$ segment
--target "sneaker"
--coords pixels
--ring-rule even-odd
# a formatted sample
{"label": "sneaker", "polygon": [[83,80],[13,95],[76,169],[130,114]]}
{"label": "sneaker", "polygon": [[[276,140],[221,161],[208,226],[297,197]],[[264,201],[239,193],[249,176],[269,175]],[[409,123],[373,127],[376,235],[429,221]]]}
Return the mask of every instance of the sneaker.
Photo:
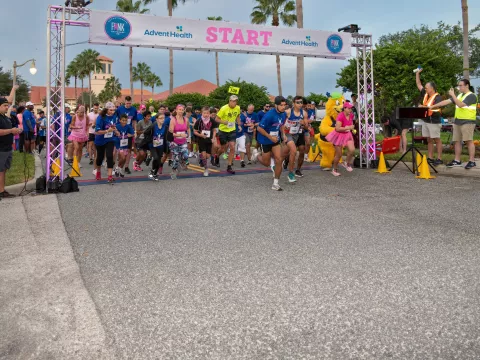
{"label": "sneaker", "polygon": [[154,175],[153,178],[154,181],[159,181],[159,179],[157,175]]}
{"label": "sneaker", "polygon": [[147,157],[147,159],[145,161],[146,166],[150,166],[149,165],[152,159],[151,157]]}
{"label": "sneaker", "polygon": [[88,152],[86,152],[84,157],[87,158],[91,157],[90,156]]}
{"label": "sneaker", "polygon": [[169,159],[168,161],[168,165],[170,168],[173,164],[173,160]]}
{"label": "sneaker", "polygon": [[123,169],[120,169],[119,173],[120,171],[120,177],[123,178],[125,177],[125,174]]}
{"label": "sneaker", "polygon": [[108,176],[108,179],[107,180],[109,184],[113,184],[114,183],[114,179],[113,176]]}
{"label": "sneaker", "polygon": [[459,167],[463,165],[462,164],[461,161],[458,161],[454,160],[452,161],[445,166],[449,168],[455,167]]}
{"label": "sneaker", "polygon": [[177,179],[177,170],[172,170],[171,177],[172,181],[173,180]]}
{"label": "sneaker", "polygon": [[258,159],[259,153],[257,149],[254,149],[251,159],[251,161],[255,164],[257,163]]}
{"label": "sneaker", "polygon": [[304,176],[302,172],[298,169],[295,171],[295,176],[301,178],[305,177]]}
{"label": "sneaker", "polygon": [[432,165],[434,166],[443,165],[443,161],[439,159],[436,159],[433,163]]}
{"label": "sneaker", "polygon": [[290,183],[292,183],[296,182],[296,178],[294,173],[292,172],[291,171],[288,175],[288,179]]}
{"label": "sneaker", "polygon": [[228,154],[226,153],[223,154],[223,159],[226,160],[228,159]]}
{"label": "sneaker", "polygon": [[94,168],[92,172],[93,175],[96,175],[97,173],[97,169]]}
{"label": "sneaker", "polygon": [[78,163],[79,168],[83,168],[82,167],[81,163]]}
{"label": "sneaker", "polygon": [[11,194],[6,191],[4,191],[0,193],[0,198],[12,198],[16,197],[15,195]]}
{"label": "sneaker", "polygon": [[114,170],[114,173],[115,177],[119,177],[120,175],[119,169],[117,166]]}
{"label": "sneaker", "polygon": [[204,177],[208,177],[209,176],[209,172],[208,169],[206,169],[203,174]]}
{"label": "sneaker", "polygon": [[253,162],[249,161],[248,160],[247,165],[251,165],[252,163]]}
{"label": "sneaker", "polygon": [[279,191],[283,191],[283,190],[280,186],[279,184],[273,184],[271,188],[272,190]]}
{"label": "sneaker", "polygon": [[432,164],[436,161],[435,160],[430,158],[427,158],[427,163]]}
{"label": "sneaker", "polygon": [[235,172],[232,168],[231,166],[227,166],[227,171],[228,173],[233,175],[234,173],[235,175]]}
{"label": "sneaker", "polygon": [[90,159],[89,164],[89,165],[93,165],[94,160],[92,159]]}
{"label": "sneaker", "polygon": [[465,167],[466,170],[467,168],[467,170],[472,168],[475,167],[476,167],[476,163],[472,161],[469,161]]}
{"label": "sneaker", "polygon": [[153,171],[151,171],[148,176],[149,179],[153,180],[156,175]]}
{"label": "sneaker", "polygon": [[340,164],[349,172],[352,172],[353,170],[353,169],[350,164],[344,163]]}
{"label": "sneaker", "polygon": [[244,168],[246,167],[244,166],[246,166],[244,161],[241,161],[241,167]]}
{"label": "sneaker", "polygon": [[190,152],[188,156],[189,158],[193,158],[194,157],[194,153],[192,152]]}
{"label": "sneaker", "polygon": [[331,174],[337,177],[342,175],[341,174],[341,173],[338,172],[338,170],[333,169],[331,173],[333,173]]}
{"label": "sneaker", "polygon": [[101,180],[101,172],[100,171],[96,171],[96,180]]}
{"label": "sneaker", "polygon": [[125,169],[125,173],[127,174],[131,174],[131,172],[129,168],[127,166]]}

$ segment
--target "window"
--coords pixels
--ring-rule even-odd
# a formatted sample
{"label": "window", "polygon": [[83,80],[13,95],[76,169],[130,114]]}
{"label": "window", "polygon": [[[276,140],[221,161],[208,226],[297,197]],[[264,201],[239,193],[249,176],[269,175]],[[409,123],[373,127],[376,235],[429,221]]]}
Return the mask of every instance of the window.
{"label": "window", "polygon": [[101,64],[102,68],[102,71],[100,71],[104,74],[108,72],[106,72],[107,70],[106,68],[107,64],[103,63]]}

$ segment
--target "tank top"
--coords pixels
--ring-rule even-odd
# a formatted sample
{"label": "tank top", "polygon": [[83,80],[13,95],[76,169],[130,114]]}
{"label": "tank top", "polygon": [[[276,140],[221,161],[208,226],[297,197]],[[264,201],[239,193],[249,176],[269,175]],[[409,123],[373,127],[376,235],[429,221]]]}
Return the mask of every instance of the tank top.
{"label": "tank top", "polygon": [[296,134],[301,133],[300,121],[304,119],[304,116],[303,109],[300,109],[300,115],[296,116],[293,109],[292,108],[289,118],[286,120],[285,125],[285,132],[288,134],[292,134],[292,135]]}
{"label": "tank top", "polygon": [[[176,118],[173,119],[174,123],[174,133],[187,133],[188,121],[184,116],[184,122],[185,123],[181,124],[178,123]],[[185,138],[180,138],[174,137],[174,143],[178,145],[182,145],[186,143],[187,139]]]}
{"label": "tank top", "polygon": [[79,129],[72,129],[71,134],[75,136],[84,137],[86,134],[85,128],[86,128],[87,121],[87,117],[85,114],[83,118],[78,118],[80,117],[76,116],[75,121],[75,127],[82,127]]}

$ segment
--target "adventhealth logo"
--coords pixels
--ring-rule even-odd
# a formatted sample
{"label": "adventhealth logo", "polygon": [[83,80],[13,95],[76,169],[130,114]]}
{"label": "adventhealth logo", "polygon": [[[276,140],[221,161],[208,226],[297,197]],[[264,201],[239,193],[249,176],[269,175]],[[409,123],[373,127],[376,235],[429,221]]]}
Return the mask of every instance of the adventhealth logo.
{"label": "adventhealth logo", "polygon": [[155,36],[166,37],[183,38],[190,39],[194,38],[192,33],[187,33],[183,32],[183,26],[176,26],[176,31],[167,31],[145,30],[144,36]]}
{"label": "adventhealth logo", "polygon": [[306,36],[306,40],[302,41],[300,41],[285,39],[282,40],[282,44],[296,46],[313,47],[317,47],[320,45],[316,42],[311,40],[311,36]]}
{"label": "adventhealth logo", "polygon": [[104,30],[108,37],[113,40],[118,41],[125,40],[130,35],[131,31],[131,26],[128,20],[121,16],[112,16],[106,20]]}

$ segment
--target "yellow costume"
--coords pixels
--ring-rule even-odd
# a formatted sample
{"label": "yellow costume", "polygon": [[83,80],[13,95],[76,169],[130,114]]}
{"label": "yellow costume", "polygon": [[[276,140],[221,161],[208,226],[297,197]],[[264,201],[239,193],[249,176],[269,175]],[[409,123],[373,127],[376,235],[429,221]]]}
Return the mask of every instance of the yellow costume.
{"label": "yellow costume", "polygon": [[319,146],[322,154],[322,158],[320,162],[320,167],[325,170],[331,170],[335,153],[334,146],[325,139],[326,136],[335,129],[335,125],[338,114],[343,110],[343,104],[345,100],[342,94],[337,92],[333,92],[329,98],[326,104],[326,114],[321,123],[319,129],[320,133]]}

